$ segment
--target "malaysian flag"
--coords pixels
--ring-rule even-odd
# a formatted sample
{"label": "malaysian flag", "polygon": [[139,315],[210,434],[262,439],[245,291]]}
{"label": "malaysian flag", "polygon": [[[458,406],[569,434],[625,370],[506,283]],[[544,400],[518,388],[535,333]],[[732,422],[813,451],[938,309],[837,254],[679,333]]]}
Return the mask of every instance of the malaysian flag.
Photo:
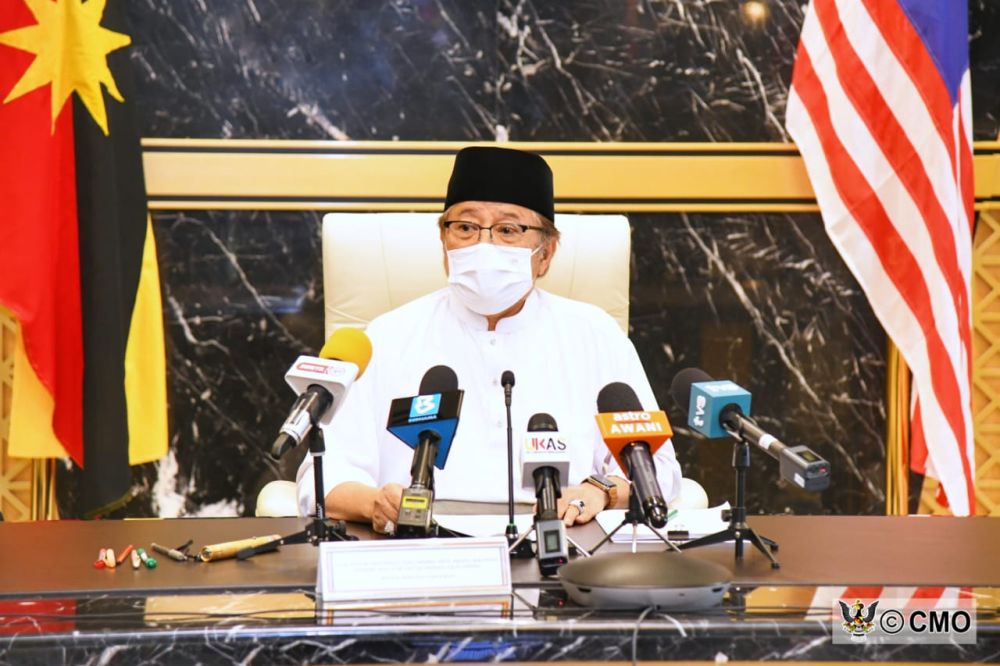
{"label": "malaysian flag", "polygon": [[786,126],[801,151],[830,238],[866,293],[874,311],[913,373],[915,396],[911,429],[913,442],[926,445],[927,473],[939,478],[955,515],[975,513],[974,452],[971,406],[971,334],[970,291],[973,209],[973,188],[967,3],[963,0],[812,0],[807,10],[797,54],[788,104]]}

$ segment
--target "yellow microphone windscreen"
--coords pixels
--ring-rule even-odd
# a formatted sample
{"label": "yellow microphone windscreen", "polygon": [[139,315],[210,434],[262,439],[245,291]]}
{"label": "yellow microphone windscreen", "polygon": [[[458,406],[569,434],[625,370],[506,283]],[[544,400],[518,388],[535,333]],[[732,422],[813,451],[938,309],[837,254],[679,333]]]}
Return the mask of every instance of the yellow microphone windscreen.
{"label": "yellow microphone windscreen", "polygon": [[363,374],[370,360],[372,352],[371,342],[365,332],[359,329],[351,327],[343,327],[334,331],[324,345],[319,354],[321,358],[337,360],[353,363],[359,367],[358,378]]}

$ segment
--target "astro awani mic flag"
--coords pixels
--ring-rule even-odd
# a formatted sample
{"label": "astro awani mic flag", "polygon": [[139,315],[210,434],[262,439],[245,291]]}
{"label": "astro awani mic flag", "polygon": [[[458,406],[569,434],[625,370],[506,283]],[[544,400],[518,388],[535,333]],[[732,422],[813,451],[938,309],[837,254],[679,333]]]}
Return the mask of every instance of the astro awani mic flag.
{"label": "astro awani mic flag", "polygon": [[912,371],[915,397],[912,441],[926,444],[928,468],[941,482],[955,515],[975,513],[973,421],[971,414],[971,335],[970,288],[973,211],[973,186],[967,4],[964,0],[812,0],[808,6],[795,62],[785,122],[804,159],[829,236],[866,293],[875,313]]}
{"label": "astro awani mic flag", "polygon": [[8,454],[21,457],[69,456],[83,471],[75,513],[98,516],[127,500],[131,482],[130,463],[153,461],[166,452],[166,396],[162,316],[155,248],[146,206],[139,136],[132,112],[127,47],[130,43],[119,0],[0,0],[0,204],[5,215],[0,227],[0,302],[18,321]]}

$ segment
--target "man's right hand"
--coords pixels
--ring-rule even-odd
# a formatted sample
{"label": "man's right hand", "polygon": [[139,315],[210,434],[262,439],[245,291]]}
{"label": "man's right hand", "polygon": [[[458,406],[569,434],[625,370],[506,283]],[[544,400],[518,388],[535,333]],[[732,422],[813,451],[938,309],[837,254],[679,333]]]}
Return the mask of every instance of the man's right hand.
{"label": "man's right hand", "polygon": [[394,531],[396,522],[398,518],[403,486],[396,483],[389,483],[376,490],[371,519],[372,528],[378,533],[387,533],[386,527],[391,522],[393,527],[390,531]]}

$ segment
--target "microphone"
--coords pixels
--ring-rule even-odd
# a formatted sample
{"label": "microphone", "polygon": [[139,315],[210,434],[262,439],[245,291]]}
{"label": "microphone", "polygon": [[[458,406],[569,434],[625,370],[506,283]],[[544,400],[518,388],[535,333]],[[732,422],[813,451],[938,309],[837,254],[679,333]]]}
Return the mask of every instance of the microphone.
{"label": "microphone", "polygon": [[603,439],[618,463],[626,472],[632,483],[632,490],[636,493],[646,521],[656,529],[666,526],[668,510],[656,477],[653,455],[673,433],[664,411],[644,411],[638,398],[631,387],[621,382],[613,382],[601,389],[597,399],[598,410],[597,421]]}
{"label": "microphone", "polygon": [[505,404],[509,408],[511,405],[511,399],[512,389],[515,384],[515,378],[513,372],[509,370],[504,370],[501,376],[501,384],[504,390]]}
{"label": "microphone", "polygon": [[830,485],[830,464],[806,446],[788,446],[762,429],[748,415],[750,411],[751,394],[743,388],[728,380],[715,381],[705,372],[698,368],[688,368],[679,372],[672,381],[669,392],[676,403],[685,414],[690,427],[709,438],[732,436],[754,445],[779,462],[781,478],[808,491],[822,491]]}
{"label": "microphone", "polygon": [[536,554],[542,576],[553,576],[559,568],[568,561],[568,549],[564,522],[559,518],[557,503],[569,474],[570,460],[566,443],[560,436],[554,417],[544,413],[538,413],[530,417],[522,449],[521,466],[523,488],[534,488],[537,502],[535,516]]}
{"label": "microphone", "polygon": [[504,370],[501,375],[500,381],[504,392],[506,426],[508,493],[508,524],[505,530],[505,534],[513,556],[519,558],[531,558],[530,547],[522,541],[517,549],[513,547],[519,542],[517,528],[514,516],[514,478],[513,467],[514,463],[512,422],[511,411],[512,389],[515,383],[514,373],[510,370]]}
{"label": "microphone", "polygon": [[371,342],[365,333],[359,329],[348,327],[336,329],[321,349],[319,357],[299,356],[285,375],[285,380],[298,396],[271,448],[270,455],[276,461],[288,451],[297,446],[316,425],[328,425],[339,408],[346,393],[355,380],[363,374],[370,360],[372,352]]}
{"label": "microphone", "polygon": [[437,365],[428,370],[422,378],[417,397],[394,399],[390,405],[387,430],[414,450],[411,472],[411,486],[402,492],[396,535],[404,538],[429,536],[433,533],[432,507],[434,496],[434,467],[444,469],[458,423],[464,392],[458,389],[458,381],[455,372],[449,366]]}

